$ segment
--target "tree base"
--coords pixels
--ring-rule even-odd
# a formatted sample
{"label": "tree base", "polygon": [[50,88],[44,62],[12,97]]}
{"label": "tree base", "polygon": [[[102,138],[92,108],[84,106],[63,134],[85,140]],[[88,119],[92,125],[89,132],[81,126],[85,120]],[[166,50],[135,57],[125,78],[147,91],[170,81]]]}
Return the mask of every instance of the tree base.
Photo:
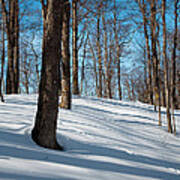
{"label": "tree base", "polygon": [[43,139],[45,138],[41,138],[43,137],[37,135],[37,132],[36,134],[34,128],[32,131],[31,137],[34,142],[41,147],[49,149],[57,150],[62,151],[65,149],[60,145],[59,145],[56,139],[49,141]]}

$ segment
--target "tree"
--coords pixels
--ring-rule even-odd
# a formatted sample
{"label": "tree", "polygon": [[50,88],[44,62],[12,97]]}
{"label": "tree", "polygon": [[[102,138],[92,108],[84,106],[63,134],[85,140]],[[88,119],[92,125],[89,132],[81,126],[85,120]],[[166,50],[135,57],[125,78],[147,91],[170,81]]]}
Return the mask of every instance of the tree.
{"label": "tree", "polygon": [[36,114],[35,125],[32,131],[32,139],[39,145],[46,148],[62,150],[62,147],[58,143],[56,137],[57,120],[58,110],[58,104],[59,98],[58,94],[60,78],[60,69],[61,47],[61,42],[62,20],[62,11],[64,0],[47,0],[47,4],[44,0],[41,0],[42,5],[43,19],[43,36],[42,57],[42,61],[41,78],[39,88],[38,109]]}
{"label": "tree", "polygon": [[78,76],[78,49],[77,45],[78,37],[78,25],[77,12],[77,8],[78,0],[73,0],[72,3],[72,52],[73,56],[72,54],[73,64],[73,87],[72,92],[74,95],[78,95],[79,93]]}
{"label": "tree", "polygon": [[6,25],[6,29],[8,41],[8,65],[7,69],[6,86],[6,92],[7,94],[18,93],[19,83],[19,1],[17,0],[9,0],[9,7],[7,10],[6,5],[6,4],[4,0],[1,0],[0,2],[1,2],[3,14],[4,21]]}
{"label": "tree", "polygon": [[163,29],[163,50],[164,66],[164,74],[165,88],[166,104],[167,121],[168,123],[168,132],[172,133],[171,117],[170,112],[170,97],[169,80],[168,63],[168,61],[166,53],[167,44],[166,29],[166,15],[165,17],[166,11],[166,0],[162,0],[162,13]]}
{"label": "tree", "polygon": [[4,22],[2,17],[1,29],[2,37],[2,48],[1,63],[1,70],[0,85],[0,93],[1,101],[4,102],[3,91],[2,92],[3,87],[2,84],[3,86],[4,75],[4,71],[5,57],[5,39],[4,26]]}
{"label": "tree", "polygon": [[147,27],[148,25],[148,18],[146,14],[147,14],[147,10],[146,5],[144,1],[144,0],[142,2],[142,3],[138,0],[138,4],[143,17],[143,24],[144,34],[146,42],[146,48],[148,63],[148,89],[149,101],[152,105],[153,103],[153,96],[152,81],[152,77],[151,72],[152,74],[152,69],[151,65],[152,66],[150,49],[149,40],[149,36]]}
{"label": "tree", "polygon": [[116,51],[117,71],[118,87],[118,92],[119,100],[122,100],[122,95],[121,80],[121,66],[120,62],[121,64],[120,59],[120,47],[118,37],[117,22],[117,13],[116,0],[114,0],[114,10],[113,14],[114,18],[113,20],[114,26],[113,30],[114,30],[115,37]]}
{"label": "tree", "polygon": [[171,60],[171,64],[172,68],[171,73],[171,104],[172,114],[173,122],[174,134],[176,134],[176,127],[174,113],[175,106],[176,100],[176,57],[177,41],[177,37],[178,29],[177,25],[178,13],[177,14],[178,4],[179,0],[174,0],[174,27],[175,25],[173,40],[173,48]]}
{"label": "tree", "polygon": [[65,0],[64,7],[63,19],[62,30],[62,77],[61,84],[62,82],[61,103],[60,105],[62,107],[60,108],[71,109],[71,92],[70,75],[70,57],[69,40],[70,33],[69,29],[70,13],[70,4],[68,0]]}

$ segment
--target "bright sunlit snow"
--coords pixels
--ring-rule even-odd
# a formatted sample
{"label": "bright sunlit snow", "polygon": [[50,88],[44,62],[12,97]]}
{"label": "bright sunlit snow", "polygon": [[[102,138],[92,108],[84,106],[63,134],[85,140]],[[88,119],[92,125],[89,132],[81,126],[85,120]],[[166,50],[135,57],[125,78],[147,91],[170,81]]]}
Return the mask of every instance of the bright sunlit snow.
{"label": "bright sunlit snow", "polygon": [[99,99],[91,97],[74,97],[73,102],[72,111],[60,109],[58,124],[57,137],[60,144],[65,148],[64,152],[50,150],[38,147],[31,139],[31,133],[34,123],[34,119],[36,112],[36,95],[12,95],[5,97],[7,103],[0,103],[0,179],[35,180],[47,180],[51,179],[66,180],[133,180],[147,180],[151,179],[176,180],[180,180],[180,111],[176,111],[177,130],[178,134],[175,136],[167,133],[165,110],[162,111],[163,127],[158,127],[158,114],[153,111],[153,107],[145,104],[103,99]]}

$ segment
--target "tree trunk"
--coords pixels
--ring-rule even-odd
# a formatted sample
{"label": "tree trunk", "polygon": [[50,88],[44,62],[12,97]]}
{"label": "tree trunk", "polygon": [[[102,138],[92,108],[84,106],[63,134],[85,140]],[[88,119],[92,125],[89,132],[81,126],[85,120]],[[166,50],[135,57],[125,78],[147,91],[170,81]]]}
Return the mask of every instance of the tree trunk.
{"label": "tree trunk", "polygon": [[173,124],[174,134],[176,134],[176,126],[174,112],[176,100],[175,96],[176,98],[176,56],[177,40],[178,25],[177,27],[178,12],[177,14],[178,4],[179,0],[174,0],[174,25],[175,27],[173,41],[173,48],[171,60],[171,64],[172,68],[171,73],[171,106],[172,112]]}
{"label": "tree trunk", "polygon": [[166,54],[167,39],[166,36],[166,19],[165,15],[166,11],[166,0],[162,0],[162,13],[163,29],[163,50],[164,66],[164,72],[165,88],[166,104],[167,121],[168,123],[168,132],[172,133],[171,117],[170,112],[170,96],[169,87],[168,66],[168,60]]}
{"label": "tree trunk", "polygon": [[70,16],[70,5],[69,0],[66,0],[64,4],[63,13],[64,11],[63,16],[62,33],[62,77],[61,84],[62,82],[61,103],[60,105],[62,107],[60,108],[71,109],[71,92],[70,75],[70,57],[69,40],[70,32],[69,28]]}
{"label": "tree trunk", "polygon": [[153,69],[153,88],[154,96],[155,104],[154,102],[155,108],[156,111],[156,106],[157,106],[159,101],[158,98],[159,100],[159,95],[158,90],[159,92],[158,75],[158,61],[157,54],[156,43],[157,39],[156,32],[156,0],[152,0],[151,3],[151,41],[152,53]]}
{"label": "tree trunk", "polygon": [[100,13],[98,13],[97,22],[97,50],[98,58],[98,62],[99,70],[98,68],[99,72],[99,84],[98,97],[100,97],[101,99],[102,95],[102,59],[101,52],[100,37]]}
{"label": "tree trunk", "polygon": [[1,0],[0,2],[1,2],[3,14],[3,18],[6,25],[6,29],[8,42],[8,63],[7,67],[6,84],[6,92],[7,94],[18,93],[19,83],[19,48],[18,44],[19,32],[19,27],[18,10],[19,12],[18,5],[18,0],[9,0],[9,6],[8,4],[9,9],[7,11],[6,6],[6,4],[4,0]]}
{"label": "tree trunk", "polygon": [[90,49],[92,55],[93,61],[93,68],[95,76],[95,80],[96,94],[100,93],[99,92],[98,85],[98,74],[96,64],[97,64],[96,61],[95,52],[94,52],[92,44],[90,39],[88,38]]}
{"label": "tree trunk", "polygon": [[115,36],[116,50],[116,58],[117,72],[118,88],[118,92],[119,100],[122,100],[122,96],[121,81],[121,71],[120,56],[120,47],[118,37],[117,24],[117,20],[116,5],[116,1],[114,0],[114,12],[113,14],[114,18],[113,16],[114,20],[114,32]]}
{"label": "tree trunk", "polygon": [[152,74],[151,76],[152,71],[152,67],[151,67],[152,65],[150,51],[149,41],[149,37],[147,27],[148,21],[147,23],[146,10],[146,6],[144,2],[144,0],[143,1],[143,5],[142,7],[140,3],[139,2],[139,6],[141,10],[143,17],[143,18],[144,34],[146,42],[146,48],[148,60],[148,90],[149,100],[150,104],[153,104],[153,95],[152,80]]}
{"label": "tree trunk", "polygon": [[5,57],[5,45],[4,30],[4,22],[2,17],[2,25],[1,23],[2,27],[1,25],[2,40],[2,48],[1,63],[1,71],[0,86],[0,91],[1,101],[4,102],[3,91],[3,86],[4,72]]}
{"label": "tree trunk", "polygon": [[63,0],[48,0],[46,6],[44,2],[45,1],[41,1],[43,7],[46,7],[47,12],[46,17],[44,20],[45,26],[45,31],[43,37],[42,62],[41,78],[40,82],[39,91],[38,108],[36,116],[35,125],[32,131],[32,139],[39,145],[46,148],[57,149],[62,150],[62,147],[57,143],[56,136],[57,121],[58,109],[58,104],[59,98],[58,93],[60,78],[60,73],[59,68],[60,70],[61,46],[61,42],[62,20],[62,14]]}
{"label": "tree trunk", "polygon": [[85,62],[87,50],[86,48],[88,39],[88,35],[87,33],[87,37],[84,44],[83,53],[82,67],[81,72],[81,95],[83,92],[84,86],[85,72]]}
{"label": "tree trunk", "polygon": [[[104,38],[104,59],[105,75],[105,85],[106,93],[106,97],[111,98],[112,98],[111,91],[111,87],[110,82],[111,82],[110,78],[108,62],[108,38],[106,26],[105,16],[103,13],[102,20],[103,24]],[[110,62],[110,59],[109,60]]]}
{"label": "tree trunk", "polygon": [[14,37],[15,41],[14,50],[14,68],[15,84],[15,93],[18,94],[19,84],[19,18],[18,20],[19,16],[19,5],[18,0],[15,0],[15,20],[14,24],[15,22],[14,28],[15,26],[15,32]]}
{"label": "tree trunk", "polygon": [[161,62],[161,50],[159,41],[158,36],[159,36],[159,32],[160,28],[159,27],[159,23],[157,22],[156,21],[157,25],[158,28],[157,33],[156,37],[157,35],[157,40],[158,54],[157,59],[158,57],[158,70],[157,74],[158,78],[158,106],[159,104],[158,108],[159,106],[158,111],[159,118],[158,125],[161,126],[162,126],[161,113],[161,88],[162,90],[161,86],[160,75],[161,70],[160,66]]}
{"label": "tree trunk", "polygon": [[78,78],[78,51],[77,47],[78,35],[78,27],[77,10],[77,6],[78,0],[73,0],[72,3],[72,47],[73,45],[72,50],[73,57],[72,55],[73,63],[73,86],[72,93],[75,95],[79,95],[79,91]]}

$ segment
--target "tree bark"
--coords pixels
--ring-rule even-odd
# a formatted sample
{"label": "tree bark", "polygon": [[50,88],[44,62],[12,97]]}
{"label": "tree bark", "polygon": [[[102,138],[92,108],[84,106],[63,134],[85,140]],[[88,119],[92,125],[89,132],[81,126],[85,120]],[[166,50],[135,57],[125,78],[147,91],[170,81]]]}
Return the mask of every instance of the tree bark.
{"label": "tree bark", "polygon": [[176,100],[176,55],[177,43],[177,39],[178,25],[177,27],[178,12],[177,14],[178,4],[179,0],[174,0],[174,27],[175,25],[173,40],[173,48],[171,60],[171,64],[172,68],[171,73],[171,108],[172,112],[173,124],[174,134],[176,134],[176,126],[174,112]]}
{"label": "tree bark", "polygon": [[122,100],[122,95],[121,80],[121,69],[120,54],[120,47],[118,38],[117,23],[117,16],[116,9],[117,9],[116,5],[116,1],[114,0],[114,10],[113,17],[114,15],[113,19],[114,18],[113,22],[114,20],[114,28],[113,28],[115,36],[116,52],[116,60],[117,74],[118,88],[118,92],[119,100]]}
{"label": "tree bark", "polygon": [[1,63],[1,71],[0,86],[0,90],[1,102],[4,102],[3,91],[3,86],[4,72],[5,57],[5,37],[4,33],[5,35],[4,30],[4,22],[2,17],[1,31],[2,35],[2,48]]}
{"label": "tree bark", "polygon": [[152,74],[151,76],[152,70],[152,66],[150,50],[149,41],[149,37],[147,27],[148,22],[146,21],[148,21],[146,15],[146,6],[144,0],[143,1],[143,6],[141,5],[139,1],[138,1],[141,12],[143,16],[143,20],[144,34],[146,42],[146,48],[148,60],[148,90],[149,100],[150,104],[153,104],[153,95],[152,80]]}
{"label": "tree bark", "polygon": [[19,83],[19,47],[18,43],[19,35],[19,18],[18,20],[19,13],[18,4],[18,0],[9,0],[9,6],[8,4],[9,9],[7,11],[6,6],[6,4],[4,0],[2,0],[0,1],[2,6],[3,18],[6,25],[6,30],[8,42],[8,62],[6,80],[6,92],[7,94],[18,93]]}
{"label": "tree bark", "polygon": [[167,121],[168,123],[168,132],[172,133],[173,132],[171,123],[170,106],[170,96],[169,87],[168,66],[168,61],[166,53],[167,44],[166,41],[167,43],[166,32],[166,15],[165,17],[166,9],[166,0],[162,0],[162,13],[163,29],[163,50],[164,66],[164,72],[165,88],[166,104]]}
{"label": "tree bark", "polygon": [[62,78],[61,82],[62,84],[61,101],[60,107],[66,109],[71,109],[71,92],[70,75],[70,57],[69,40],[70,32],[69,28],[70,16],[70,5],[69,0],[66,0],[64,4],[63,12],[64,10],[63,16],[62,33]]}
{"label": "tree bark", "polygon": [[81,95],[83,92],[84,86],[85,72],[85,62],[87,50],[86,48],[87,44],[88,38],[89,35],[87,33],[86,41],[85,39],[83,50],[83,58],[82,62],[81,77]]}
{"label": "tree bark", "polygon": [[15,26],[14,24],[15,29],[14,40],[15,38],[14,53],[14,68],[15,84],[15,93],[18,94],[19,86],[19,5],[18,0],[15,0],[15,21],[14,19]]}
{"label": "tree bark", "polygon": [[98,97],[100,97],[101,99],[102,95],[102,59],[101,52],[100,37],[100,12],[98,12],[97,23],[97,50],[98,58],[98,62],[99,70],[98,68],[99,74],[99,85],[98,89],[99,87],[98,93]]}
{"label": "tree bark", "polygon": [[152,0],[151,3],[151,41],[152,53],[153,69],[153,87],[154,97],[155,103],[154,101],[155,109],[156,111],[156,105],[157,107],[159,100],[158,102],[159,96],[159,87],[158,80],[159,82],[158,75],[158,61],[157,52],[156,43],[157,39],[156,32],[156,0]]}
{"label": "tree bark", "polygon": [[77,10],[77,6],[78,0],[73,0],[72,3],[72,51],[73,57],[72,55],[73,63],[73,86],[72,93],[75,95],[79,95],[79,91],[78,78],[78,51],[77,47],[78,35],[78,27]]}
{"label": "tree bark", "polygon": [[42,63],[41,77],[39,89],[38,108],[35,121],[35,125],[32,131],[32,139],[39,145],[46,148],[62,150],[62,147],[58,143],[56,139],[57,118],[58,112],[58,103],[59,99],[58,92],[60,79],[60,73],[59,68],[60,70],[61,46],[61,42],[62,20],[62,14],[63,0],[48,0],[46,5],[42,0],[42,6],[46,7],[47,12],[46,16],[43,22],[46,23],[43,36]]}
{"label": "tree bark", "polygon": [[95,82],[96,94],[100,93],[99,92],[98,85],[98,75],[97,68],[96,64],[97,66],[95,54],[90,38],[88,38],[89,45],[91,54],[92,54],[93,62],[93,68],[95,76]]}
{"label": "tree bark", "polygon": [[112,62],[109,62],[113,59],[111,57],[111,60],[108,56],[108,38],[106,24],[105,16],[103,13],[102,20],[103,24],[104,38],[104,59],[105,75],[105,81],[106,97],[107,97],[111,99],[112,98],[111,89],[111,81],[110,68],[109,64]]}

